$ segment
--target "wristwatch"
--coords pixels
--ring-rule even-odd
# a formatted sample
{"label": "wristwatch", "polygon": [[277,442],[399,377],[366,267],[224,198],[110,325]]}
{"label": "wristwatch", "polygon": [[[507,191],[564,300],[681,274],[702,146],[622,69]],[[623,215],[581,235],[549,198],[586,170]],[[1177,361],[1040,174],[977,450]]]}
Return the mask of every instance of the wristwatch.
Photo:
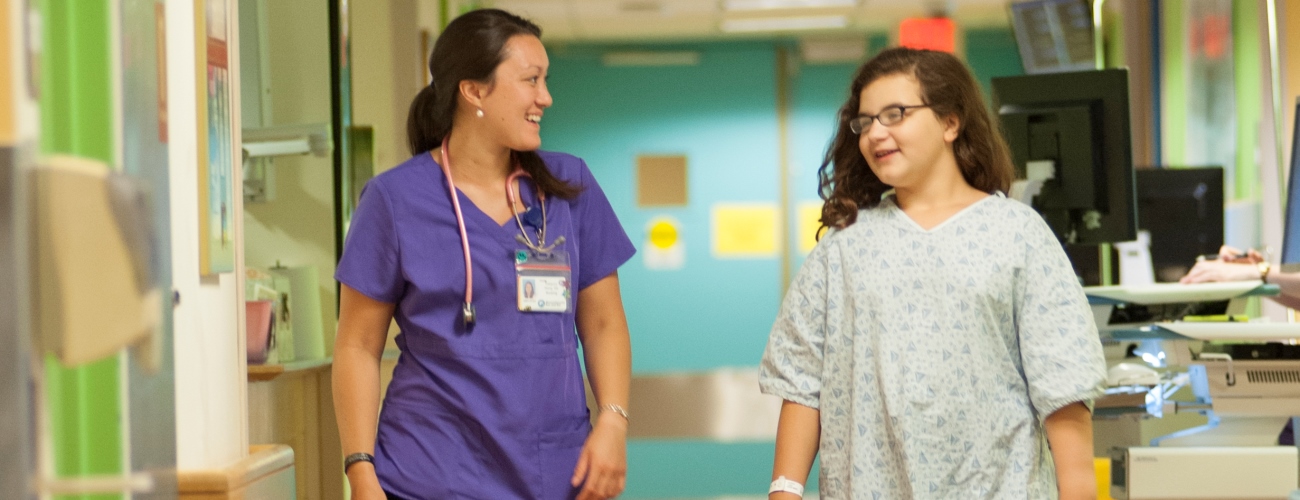
{"label": "wristwatch", "polygon": [[346,474],[349,467],[358,462],[369,462],[373,464],[374,456],[368,453],[354,453],[345,457],[344,462],[344,473]]}
{"label": "wristwatch", "polygon": [[1267,283],[1267,278],[1269,273],[1271,269],[1271,264],[1267,261],[1262,261],[1256,264],[1260,273],[1260,280],[1265,283]]}

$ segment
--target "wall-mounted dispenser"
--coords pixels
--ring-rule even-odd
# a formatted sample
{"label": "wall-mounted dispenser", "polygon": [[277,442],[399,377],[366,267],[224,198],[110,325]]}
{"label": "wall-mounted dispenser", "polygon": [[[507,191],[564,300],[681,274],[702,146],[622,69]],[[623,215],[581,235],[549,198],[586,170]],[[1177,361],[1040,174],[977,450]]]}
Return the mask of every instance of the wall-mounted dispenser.
{"label": "wall-mounted dispenser", "polygon": [[[163,302],[154,265],[157,261],[153,234],[154,218],[147,187],[137,179],[114,172],[108,165],[94,160],[69,156],[53,156],[40,161],[32,173],[31,214],[35,222],[32,261],[34,343],[44,351],[54,353],[64,365],[75,366],[103,359],[132,344],[159,346],[159,342],[149,342],[159,331]],[[159,356],[144,355],[141,361],[158,360]]]}
{"label": "wall-mounted dispenser", "polygon": [[273,159],[278,156],[310,154],[319,157],[328,157],[332,152],[333,146],[331,130],[329,124],[309,124],[242,129],[242,140],[245,202],[260,203],[273,201],[275,197]]}

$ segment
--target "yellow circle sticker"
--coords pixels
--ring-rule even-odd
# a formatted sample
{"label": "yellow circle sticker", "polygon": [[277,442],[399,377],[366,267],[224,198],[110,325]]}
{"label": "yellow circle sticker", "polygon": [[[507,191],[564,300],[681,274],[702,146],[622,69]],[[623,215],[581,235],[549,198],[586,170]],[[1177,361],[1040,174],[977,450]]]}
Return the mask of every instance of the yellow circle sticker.
{"label": "yellow circle sticker", "polygon": [[678,232],[677,228],[672,222],[666,221],[660,221],[653,224],[649,230],[649,239],[652,245],[660,249],[668,249],[677,243],[678,239]]}

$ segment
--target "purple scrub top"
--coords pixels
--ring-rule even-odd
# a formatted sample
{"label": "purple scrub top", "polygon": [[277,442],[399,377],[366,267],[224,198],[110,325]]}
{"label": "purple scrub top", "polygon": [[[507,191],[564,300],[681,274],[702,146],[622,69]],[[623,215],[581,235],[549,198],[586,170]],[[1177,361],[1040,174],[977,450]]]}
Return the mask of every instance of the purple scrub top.
{"label": "purple scrub top", "polygon": [[[577,495],[569,482],[590,426],[577,350],[574,313],[525,313],[517,310],[514,251],[524,247],[514,239],[520,230],[513,219],[501,226],[458,192],[472,256],[476,325],[467,330],[460,321],[465,285],[464,257],[455,216],[442,170],[426,152],[368,181],[352,219],[336,279],[374,300],[396,304],[394,317],[402,332],[395,339],[401,352],[381,411],[375,449],[375,466],[381,485],[391,494],[410,499],[567,499]],[[566,241],[557,248],[568,251],[576,292],[615,272],[636,251],[584,161],[567,154],[538,151],[553,175],[584,189],[573,201],[547,196],[547,245],[562,235]],[[534,185],[524,177],[520,182],[522,201],[532,207],[536,199]]]}

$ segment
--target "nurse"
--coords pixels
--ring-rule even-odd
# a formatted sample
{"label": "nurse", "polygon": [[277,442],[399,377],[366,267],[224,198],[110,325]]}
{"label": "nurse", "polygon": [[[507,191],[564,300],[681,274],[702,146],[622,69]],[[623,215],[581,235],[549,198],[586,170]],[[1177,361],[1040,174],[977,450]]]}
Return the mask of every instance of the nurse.
{"label": "nurse", "polygon": [[[540,119],[553,102],[547,88],[548,60],[537,25],[502,10],[475,10],[452,21],[437,40],[429,64],[434,81],[413,100],[408,120],[408,139],[413,158],[367,182],[353,219],[336,276],[342,288],[333,380],[335,407],[353,499],[600,499],[616,497],[624,488],[630,345],[616,271],[635,251],[589,169],[579,157],[540,150]],[[401,352],[380,413],[379,367],[391,319],[401,328],[395,341]],[[580,341],[598,415],[591,425],[577,349]],[[531,296],[524,300],[523,282],[530,283]]]}

